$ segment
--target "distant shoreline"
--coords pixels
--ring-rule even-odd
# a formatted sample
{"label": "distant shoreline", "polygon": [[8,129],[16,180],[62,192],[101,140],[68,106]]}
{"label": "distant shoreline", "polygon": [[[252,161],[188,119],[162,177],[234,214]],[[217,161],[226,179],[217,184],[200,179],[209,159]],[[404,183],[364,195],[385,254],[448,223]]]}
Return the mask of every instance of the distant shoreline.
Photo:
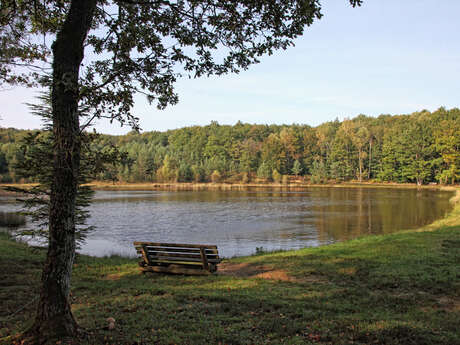
{"label": "distant shoreline", "polygon": [[[204,190],[240,190],[263,189],[286,190],[301,190],[309,188],[391,188],[453,190],[459,187],[458,185],[428,185],[418,186],[414,183],[387,183],[359,182],[351,182],[323,184],[292,183],[288,184],[272,183],[210,183],[179,182],[161,183],[156,182],[148,183],[114,183],[97,181],[86,184],[95,190],[114,190],[124,191],[147,190],[193,191]],[[0,184],[0,195],[14,195],[18,193],[3,190],[4,187],[31,188],[36,184],[4,183],[6,184]]]}
{"label": "distant shoreline", "polygon": [[262,189],[285,190],[302,190],[310,188],[392,188],[415,189],[419,188],[426,189],[450,189],[450,186],[432,185],[417,186],[416,184],[378,183],[361,183],[355,182],[323,184],[317,184],[295,183],[288,184],[270,183],[249,183],[245,184],[239,183],[124,183],[116,184],[96,182],[88,184],[95,190],[118,190],[122,191],[139,190],[159,190],[182,191],[218,190],[251,190]]}

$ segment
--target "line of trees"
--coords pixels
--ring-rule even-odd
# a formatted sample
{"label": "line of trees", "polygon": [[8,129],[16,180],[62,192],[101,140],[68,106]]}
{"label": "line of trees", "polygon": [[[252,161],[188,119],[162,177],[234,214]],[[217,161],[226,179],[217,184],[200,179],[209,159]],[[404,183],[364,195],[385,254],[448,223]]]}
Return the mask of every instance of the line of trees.
{"label": "line of trees", "polygon": [[[407,115],[382,115],[376,118],[363,115],[350,119],[328,122],[314,128],[306,125],[255,125],[239,123],[233,126],[223,125],[213,122],[209,125],[189,127],[163,132],[130,133],[122,136],[103,135],[93,143],[100,151],[115,145],[122,152],[126,152],[126,158],[117,164],[110,164],[97,178],[101,180],[128,182],[244,182],[265,181],[286,182],[288,174],[315,183],[323,183],[331,180],[340,181],[356,180],[361,181],[413,182],[420,185],[435,182],[443,184],[452,184],[460,181],[460,110],[441,108],[434,112],[422,111]],[[22,159],[19,148],[21,140],[28,132],[2,128],[0,132],[0,173],[3,182],[20,182],[14,167],[17,161]]]}

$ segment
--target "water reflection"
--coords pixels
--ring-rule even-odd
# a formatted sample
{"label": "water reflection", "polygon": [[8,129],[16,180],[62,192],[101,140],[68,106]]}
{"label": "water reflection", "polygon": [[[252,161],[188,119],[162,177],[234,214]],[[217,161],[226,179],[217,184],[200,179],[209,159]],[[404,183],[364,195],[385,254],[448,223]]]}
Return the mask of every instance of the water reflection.
{"label": "water reflection", "polygon": [[[153,241],[217,244],[223,256],[247,255],[255,252],[255,247],[262,247],[267,250],[282,249],[295,249],[310,246],[317,246],[358,237],[363,235],[388,233],[401,229],[416,228],[442,217],[451,207],[448,201],[453,193],[429,190],[363,188],[310,188],[300,191],[249,190],[245,191],[97,191],[92,205],[90,224],[97,226],[97,230],[90,235],[87,245],[82,248],[83,253],[102,255],[114,254],[135,255],[131,242],[138,240]],[[6,201],[0,205],[3,210],[17,208],[16,204]]]}

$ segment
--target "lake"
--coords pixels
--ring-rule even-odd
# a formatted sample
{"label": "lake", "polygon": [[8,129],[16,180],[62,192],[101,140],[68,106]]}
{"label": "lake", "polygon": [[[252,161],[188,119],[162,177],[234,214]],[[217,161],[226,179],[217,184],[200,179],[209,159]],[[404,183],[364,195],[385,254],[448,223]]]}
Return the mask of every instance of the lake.
{"label": "lake", "polygon": [[[268,251],[294,249],[324,245],[367,235],[384,234],[404,229],[418,228],[444,216],[452,207],[448,200],[453,196],[453,192],[423,189],[371,188],[363,187],[346,188],[312,187],[298,191],[260,189],[240,191],[97,191],[91,209],[89,224],[97,226],[96,230],[89,235],[87,242],[81,249],[82,253],[94,255],[108,255],[113,254],[136,255],[131,242],[141,241],[216,244],[223,257],[241,256],[255,253],[257,248]],[[12,198],[1,197],[0,202],[0,211],[15,211],[19,206]]]}

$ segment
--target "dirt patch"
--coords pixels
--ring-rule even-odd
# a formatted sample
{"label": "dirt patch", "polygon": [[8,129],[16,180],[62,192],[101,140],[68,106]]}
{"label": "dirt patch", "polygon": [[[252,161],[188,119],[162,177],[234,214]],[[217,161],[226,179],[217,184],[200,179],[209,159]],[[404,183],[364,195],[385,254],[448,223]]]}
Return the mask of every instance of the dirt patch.
{"label": "dirt patch", "polygon": [[219,267],[217,274],[221,275],[225,275],[237,277],[246,277],[267,279],[280,281],[295,282],[303,282],[301,283],[310,282],[323,282],[326,280],[324,278],[311,275],[307,277],[301,278],[294,277],[288,274],[287,270],[278,269],[274,269],[273,267],[266,265],[261,265],[246,263],[234,264],[236,263],[222,263]]}
{"label": "dirt patch", "polygon": [[105,280],[118,280],[122,277],[121,276],[120,274],[111,274],[107,275],[104,279]]}
{"label": "dirt patch", "polygon": [[227,275],[241,277],[251,277],[263,273],[273,270],[273,268],[269,266],[263,265],[258,265],[246,263],[237,264],[231,263],[223,263],[219,265],[217,273],[223,275]]}
{"label": "dirt patch", "polygon": [[281,281],[285,281],[298,282],[298,279],[288,275],[286,271],[282,270],[270,270],[272,271],[267,271],[256,275],[253,277],[259,278],[277,280]]}

